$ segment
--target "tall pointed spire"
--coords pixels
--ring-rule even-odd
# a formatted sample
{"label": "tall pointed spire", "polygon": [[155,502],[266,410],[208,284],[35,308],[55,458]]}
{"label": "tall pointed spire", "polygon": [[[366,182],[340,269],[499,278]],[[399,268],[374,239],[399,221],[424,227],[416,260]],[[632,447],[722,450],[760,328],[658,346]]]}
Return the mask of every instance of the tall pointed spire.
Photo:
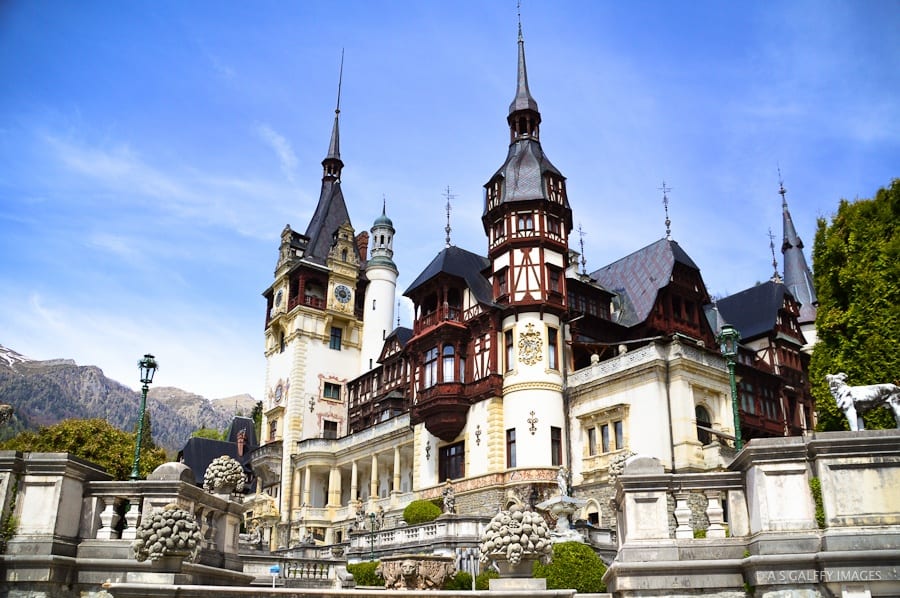
{"label": "tall pointed spire", "polygon": [[341,172],[343,165],[340,156],[339,125],[340,104],[344,55],[344,51],[342,48],[337,99],[333,127],[328,152],[322,163],[324,171],[323,178],[329,178],[340,179]]}
{"label": "tall pointed spire", "polygon": [[779,193],[782,197],[783,219],[783,242],[782,247],[784,275],[784,284],[801,306],[799,324],[815,322],[817,299],[813,285],[812,276],[803,253],[803,243],[795,229],[786,199],[786,193],[779,168]]}
{"label": "tall pointed spire", "polygon": [[521,15],[520,9],[518,15],[518,60],[516,96],[510,106],[509,111],[510,115],[518,111],[527,110],[538,112],[538,107],[537,103],[531,95],[529,90],[525,58],[524,41],[522,30]]}

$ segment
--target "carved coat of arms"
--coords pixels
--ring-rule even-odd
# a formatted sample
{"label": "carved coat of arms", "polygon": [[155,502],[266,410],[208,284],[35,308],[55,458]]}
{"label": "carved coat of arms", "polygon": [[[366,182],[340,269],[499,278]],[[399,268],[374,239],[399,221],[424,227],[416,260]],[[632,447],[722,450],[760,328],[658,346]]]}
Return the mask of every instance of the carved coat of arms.
{"label": "carved coat of arms", "polygon": [[529,322],[526,327],[526,331],[520,334],[518,344],[519,360],[526,365],[533,365],[541,359],[543,346],[541,333],[534,329],[534,324]]}

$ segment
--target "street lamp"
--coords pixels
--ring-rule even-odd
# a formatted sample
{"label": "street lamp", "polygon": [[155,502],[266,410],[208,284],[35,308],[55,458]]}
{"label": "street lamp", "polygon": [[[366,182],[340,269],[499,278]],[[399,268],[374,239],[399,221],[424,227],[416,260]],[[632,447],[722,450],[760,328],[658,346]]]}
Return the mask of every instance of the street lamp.
{"label": "street lamp", "polygon": [[149,386],[152,382],[154,374],[159,365],[151,354],[145,354],[143,358],[137,362],[141,373],[142,392],[139,416],[138,431],[134,455],[132,471],[130,477],[131,480],[136,480],[140,477],[139,473],[140,455],[142,441],[145,409],[146,405],[146,400]]}
{"label": "street lamp", "polygon": [[741,427],[740,421],[738,399],[735,374],[735,366],[738,349],[738,345],[740,338],[740,333],[737,329],[727,323],[721,329],[718,340],[721,352],[725,358],[729,373],[732,405],[735,433],[735,447],[739,452],[742,448]]}
{"label": "street lamp", "polygon": [[375,537],[376,523],[376,515],[373,511],[369,513],[370,525],[370,543],[371,561],[374,562],[375,561],[374,550]]}

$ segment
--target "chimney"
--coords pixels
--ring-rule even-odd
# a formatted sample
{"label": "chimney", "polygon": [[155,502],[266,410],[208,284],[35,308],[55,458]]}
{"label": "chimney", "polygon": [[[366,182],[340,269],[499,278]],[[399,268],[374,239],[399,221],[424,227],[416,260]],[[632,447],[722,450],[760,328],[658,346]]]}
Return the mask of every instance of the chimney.
{"label": "chimney", "polygon": [[363,262],[367,261],[367,257],[369,237],[369,233],[366,231],[361,231],[356,237],[356,243],[358,251],[360,257]]}

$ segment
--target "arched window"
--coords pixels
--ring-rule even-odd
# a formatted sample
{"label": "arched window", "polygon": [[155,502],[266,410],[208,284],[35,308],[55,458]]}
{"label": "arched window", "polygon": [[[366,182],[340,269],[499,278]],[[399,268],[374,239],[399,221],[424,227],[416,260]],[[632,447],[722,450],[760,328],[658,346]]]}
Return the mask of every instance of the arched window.
{"label": "arched window", "polygon": [[705,445],[710,443],[712,440],[712,436],[710,432],[704,428],[711,428],[711,419],[709,413],[706,408],[698,404],[695,408],[695,413],[697,429],[697,437],[700,442]]}
{"label": "arched window", "polygon": [[455,354],[454,347],[451,345],[444,345],[442,353],[442,382],[453,382],[455,379],[454,373],[455,359],[454,360]]}

